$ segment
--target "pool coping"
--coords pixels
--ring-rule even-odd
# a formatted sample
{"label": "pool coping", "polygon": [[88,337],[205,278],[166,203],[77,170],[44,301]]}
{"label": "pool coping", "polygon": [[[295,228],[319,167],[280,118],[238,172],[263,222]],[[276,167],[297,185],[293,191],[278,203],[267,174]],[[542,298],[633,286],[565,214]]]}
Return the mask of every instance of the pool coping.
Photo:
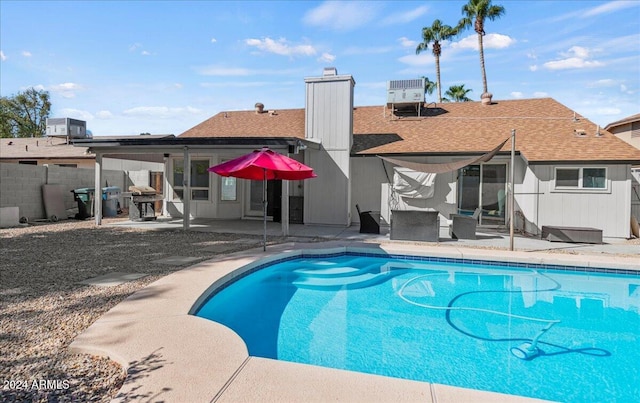
{"label": "pool coping", "polygon": [[527,264],[562,265],[573,267],[591,267],[637,271],[640,277],[640,267],[633,258],[601,256],[460,248],[447,248],[405,243],[374,243],[334,241],[318,243],[293,243],[270,246],[265,253],[259,248],[220,256],[168,275],[133,294],[105,314],[73,340],[70,346],[71,351],[109,357],[123,366],[129,375],[113,402],[150,398],[168,401],[217,402],[330,401],[386,401],[459,402],[464,401],[531,402],[542,400],[423,382],[413,381],[249,356],[246,346],[237,334],[220,324],[192,315],[216,288],[253,270],[265,263],[306,254],[333,254],[346,252],[419,256],[430,256],[435,258],[511,262]]}

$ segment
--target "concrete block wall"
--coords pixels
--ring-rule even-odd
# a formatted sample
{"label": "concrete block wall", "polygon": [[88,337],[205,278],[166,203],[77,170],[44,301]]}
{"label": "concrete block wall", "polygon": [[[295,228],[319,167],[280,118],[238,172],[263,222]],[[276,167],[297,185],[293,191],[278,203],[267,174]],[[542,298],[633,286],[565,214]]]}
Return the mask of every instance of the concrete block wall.
{"label": "concrete block wall", "polygon": [[45,214],[42,198],[41,186],[46,183],[46,167],[33,165],[28,165],[9,163],[0,163],[0,207],[19,207],[19,216],[32,219],[39,218],[44,218]]}
{"label": "concrete block wall", "polygon": [[[56,166],[43,166],[9,163],[0,163],[0,207],[19,207],[21,217],[26,217],[30,220],[46,218],[42,194],[42,184],[61,184],[64,189],[64,204],[66,209],[71,209],[77,207],[71,190],[81,188],[93,188],[95,184],[95,178],[94,169],[62,167]],[[128,188],[127,173],[120,171],[103,170],[103,180],[111,186],[116,186],[122,189]]]}

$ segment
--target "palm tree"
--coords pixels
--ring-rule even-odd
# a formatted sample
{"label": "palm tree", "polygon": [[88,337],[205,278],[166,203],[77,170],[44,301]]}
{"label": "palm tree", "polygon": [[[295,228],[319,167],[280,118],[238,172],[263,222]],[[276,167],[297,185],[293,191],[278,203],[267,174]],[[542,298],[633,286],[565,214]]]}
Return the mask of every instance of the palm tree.
{"label": "palm tree", "polygon": [[432,52],[435,58],[436,68],[436,73],[437,77],[436,82],[438,93],[438,102],[442,102],[439,58],[441,54],[441,46],[440,42],[452,38],[458,34],[458,27],[454,28],[448,25],[444,25],[440,20],[436,19],[430,27],[424,27],[422,30],[422,34],[423,42],[418,45],[416,49],[416,55],[427,50],[430,44],[432,44]]}
{"label": "palm tree", "polygon": [[488,91],[485,67],[483,44],[483,36],[485,35],[484,26],[485,19],[494,20],[502,16],[505,12],[504,6],[492,5],[491,0],[469,0],[469,3],[462,7],[462,12],[464,16],[459,23],[457,29],[461,30],[470,27],[473,21],[474,29],[478,36],[478,42],[480,57],[480,61],[483,84],[483,93],[480,98],[491,98],[491,95]]}
{"label": "palm tree", "polygon": [[437,86],[436,82],[430,81],[431,80],[427,77],[425,76],[421,77],[425,79],[425,92],[429,95],[434,94],[432,93],[436,90]]}
{"label": "palm tree", "polygon": [[467,102],[472,100],[466,95],[473,90],[469,89],[465,89],[463,84],[461,85],[453,85],[449,87],[445,94],[449,98],[445,98],[448,102],[450,98],[455,102]]}

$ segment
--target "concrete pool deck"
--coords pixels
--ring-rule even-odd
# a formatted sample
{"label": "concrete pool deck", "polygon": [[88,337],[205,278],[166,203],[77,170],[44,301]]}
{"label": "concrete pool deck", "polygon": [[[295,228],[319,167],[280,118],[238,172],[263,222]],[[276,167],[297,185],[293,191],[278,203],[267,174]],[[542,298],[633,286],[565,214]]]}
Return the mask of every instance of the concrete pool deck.
{"label": "concrete pool deck", "polygon": [[245,344],[233,331],[220,324],[188,314],[201,303],[204,294],[250,269],[254,261],[299,254],[301,250],[330,249],[337,251],[351,249],[443,257],[614,268],[640,270],[637,258],[593,255],[555,254],[536,252],[490,250],[398,243],[380,244],[344,240],[340,241],[309,243],[292,243],[269,246],[264,253],[261,247],[233,254],[223,255],[216,259],[200,263],[167,276],[138,291],[105,314],[74,340],[70,347],[72,351],[106,356],[121,364],[129,374],[115,401],[145,400],[175,402],[264,402],[289,401],[438,402],[531,402],[540,400],[416,381],[412,381],[249,356]]}

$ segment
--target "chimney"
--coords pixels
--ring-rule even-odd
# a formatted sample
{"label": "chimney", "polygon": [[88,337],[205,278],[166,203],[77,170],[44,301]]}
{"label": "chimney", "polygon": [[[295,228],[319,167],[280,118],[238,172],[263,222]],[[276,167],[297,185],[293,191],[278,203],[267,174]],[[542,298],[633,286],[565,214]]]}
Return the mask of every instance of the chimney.
{"label": "chimney", "polygon": [[492,93],[486,92],[481,95],[481,99],[482,105],[488,105],[492,104]]}
{"label": "chimney", "polygon": [[337,69],[334,67],[327,67],[323,69],[323,75],[324,77],[337,76]]}
{"label": "chimney", "polygon": [[259,102],[255,104],[255,112],[256,114],[260,114],[264,113],[264,105],[261,103]]}

